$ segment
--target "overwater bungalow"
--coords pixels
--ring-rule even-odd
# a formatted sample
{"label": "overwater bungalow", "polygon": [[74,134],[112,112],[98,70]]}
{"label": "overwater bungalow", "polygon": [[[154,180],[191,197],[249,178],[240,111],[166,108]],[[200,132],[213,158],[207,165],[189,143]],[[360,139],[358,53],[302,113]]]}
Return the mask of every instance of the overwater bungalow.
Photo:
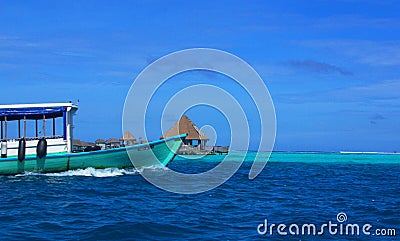
{"label": "overwater bungalow", "polygon": [[106,141],[102,139],[98,139],[95,141],[95,145],[99,147],[100,147],[101,150],[105,150],[106,149],[106,145],[105,143]]}
{"label": "overwater bungalow", "polygon": [[121,144],[125,146],[130,146],[136,144],[136,139],[131,132],[127,131],[126,131],[122,137],[120,139]]}
{"label": "overwater bungalow", "polygon": [[198,151],[205,151],[206,149],[206,144],[208,140],[209,142],[209,137],[204,134],[193,122],[187,115],[183,115],[181,119],[172,126],[161,138],[165,138],[181,134],[187,134],[187,136],[184,141],[184,145],[192,147],[196,147]]}
{"label": "overwater bungalow", "polygon": [[121,145],[119,139],[115,138],[110,138],[105,141],[106,149],[115,148],[119,148]]}
{"label": "overwater bungalow", "polygon": [[85,151],[86,148],[90,147],[94,147],[95,145],[95,143],[87,142],[75,139],[74,141],[73,139],[73,146],[72,151],[75,152],[80,152]]}

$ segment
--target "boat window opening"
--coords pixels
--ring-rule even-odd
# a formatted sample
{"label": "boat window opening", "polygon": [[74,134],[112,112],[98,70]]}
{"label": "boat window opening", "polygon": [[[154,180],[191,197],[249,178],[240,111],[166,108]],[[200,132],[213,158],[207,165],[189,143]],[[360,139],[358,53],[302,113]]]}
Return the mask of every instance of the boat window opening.
{"label": "boat window opening", "polygon": [[60,117],[59,118],[43,119],[38,121],[38,132],[35,138],[39,139],[43,137],[48,138],[64,138],[63,127],[62,129],[63,123],[63,119],[64,118]]}
{"label": "boat window opening", "polygon": [[6,122],[5,123],[5,131],[4,140],[17,139],[18,139],[18,132],[17,127],[18,129],[18,125],[17,121],[8,121]]}
{"label": "boat window opening", "polygon": [[27,116],[23,119],[8,121],[2,120],[0,124],[0,140],[3,141],[7,140],[10,141],[17,141],[20,139],[24,138],[27,140],[34,140],[41,139],[43,136],[47,139],[52,139],[61,138],[65,139],[65,135],[63,131],[63,118],[61,117],[58,118],[56,117],[51,118],[51,122],[49,119],[41,119],[37,120],[27,119]]}
{"label": "boat window opening", "polygon": [[19,124],[18,126],[18,121],[6,121],[8,122],[4,122],[4,135],[2,139],[3,140],[8,140],[13,139],[18,140],[20,134],[18,130]]}
{"label": "boat window opening", "polygon": [[63,117],[59,117],[61,118],[55,118],[55,125],[54,130],[55,128],[55,132],[54,136],[56,136],[64,138],[65,141],[66,139],[65,135],[64,137],[63,128]]}
{"label": "boat window opening", "polygon": [[24,138],[26,138],[26,116],[24,116],[23,123],[23,131],[21,135],[21,120],[18,120],[18,137],[19,139]]}
{"label": "boat window opening", "polygon": [[36,129],[35,120],[31,120],[27,119],[26,122],[26,133],[25,138],[29,139],[34,138],[32,139],[37,139],[35,138],[36,136]]}

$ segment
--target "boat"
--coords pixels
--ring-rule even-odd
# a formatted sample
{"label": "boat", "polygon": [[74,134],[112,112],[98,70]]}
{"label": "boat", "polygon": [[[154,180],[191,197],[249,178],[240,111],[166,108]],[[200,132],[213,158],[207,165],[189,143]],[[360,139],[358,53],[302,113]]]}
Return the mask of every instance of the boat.
{"label": "boat", "polygon": [[[149,142],[116,148],[101,150],[93,149],[95,151],[73,153],[73,117],[76,113],[78,109],[77,105],[70,103],[44,103],[42,104],[24,104],[0,105],[1,137],[1,147],[0,170],[0,175],[10,175],[28,172],[37,172],[41,173],[56,172],[62,172],[70,170],[84,169],[90,167],[98,169],[111,168],[141,168],[161,166],[167,166],[174,158],[186,135],[179,135],[167,138]],[[15,128],[13,133],[9,130],[11,126]],[[28,137],[28,127],[31,127],[30,132]]]}

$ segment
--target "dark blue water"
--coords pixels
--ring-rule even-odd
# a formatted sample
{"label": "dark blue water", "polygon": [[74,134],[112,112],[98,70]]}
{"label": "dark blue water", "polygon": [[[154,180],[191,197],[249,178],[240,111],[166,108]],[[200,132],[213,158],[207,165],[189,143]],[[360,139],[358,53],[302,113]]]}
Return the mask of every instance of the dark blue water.
{"label": "dark blue water", "polygon": [[[228,182],[217,188],[205,193],[193,195],[185,195],[170,193],[159,189],[148,183],[140,175],[128,172],[121,176],[121,170],[109,170],[105,172],[93,170],[85,170],[89,176],[81,176],[76,173],[65,173],[59,176],[54,175],[46,176],[41,175],[5,176],[0,177],[0,240],[61,240],[196,240],[200,239],[231,240],[311,240],[315,239],[366,240],[398,240],[400,233],[400,164],[324,163],[285,162],[285,154],[281,154],[279,161],[269,162],[260,176],[253,180],[247,179],[251,163],[246,161],[241,168]],[[294,235],[282,236],[276,233],[263,235],[258,234],[256,227],[266,219],[271,223],[296,224],[313,223],[318,226],[329,221],[338,223],[336,216],[339,212],[345,212],[348,218],[347,223],[372,224],[372,230],[379,228],[395,228],[397,237],[331,235],[327,232],[321,236]],[[212,157],[204,161],[190,161],[178,159],[171,163],[170,168],[189,173],[204,171],[215,166]],[[303,159],[311,157],[304,154]],[[111,177],[94,177],[102,175]]]}

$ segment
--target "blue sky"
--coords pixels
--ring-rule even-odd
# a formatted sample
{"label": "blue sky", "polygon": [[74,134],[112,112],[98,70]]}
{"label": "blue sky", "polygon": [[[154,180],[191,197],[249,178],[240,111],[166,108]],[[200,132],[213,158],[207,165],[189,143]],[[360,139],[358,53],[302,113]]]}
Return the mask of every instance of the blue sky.
{"label": "blue sky", "polygon": [[[352,0],[322,1],[211,1],[204,3],[184,1],[118,1],[113,4],[109,1],[0,1],[0,103],[62,102],[79,100],[79,113],[76,117],[75,137],[86,140],[121,136],[121,116],[125,97],[135,77],[150,63],[166,54],[187,48],[204,47],[220,49],[236,55],[248,62],[260,75],[268,87],[274,102],[277,116],[277,129],[276,150],[367,151],[400,151],[400,8],[396,0],[362,1]],[[189,112],[191,118],[200,126],[212,123],[221,133],[216,143],[225,144],[229,137],[223,134],[227,122],[216,115],[215,120],[204,114],[211,110],[205,108]],[[165,93],[170,93],[189,81],[206,83],[217,76],[195,73],[191,76],[184,75],[164,89]],[[155,139],[159,137],[158,129],[149,134]],[[174,124],[173,115],[169,121]]]}

